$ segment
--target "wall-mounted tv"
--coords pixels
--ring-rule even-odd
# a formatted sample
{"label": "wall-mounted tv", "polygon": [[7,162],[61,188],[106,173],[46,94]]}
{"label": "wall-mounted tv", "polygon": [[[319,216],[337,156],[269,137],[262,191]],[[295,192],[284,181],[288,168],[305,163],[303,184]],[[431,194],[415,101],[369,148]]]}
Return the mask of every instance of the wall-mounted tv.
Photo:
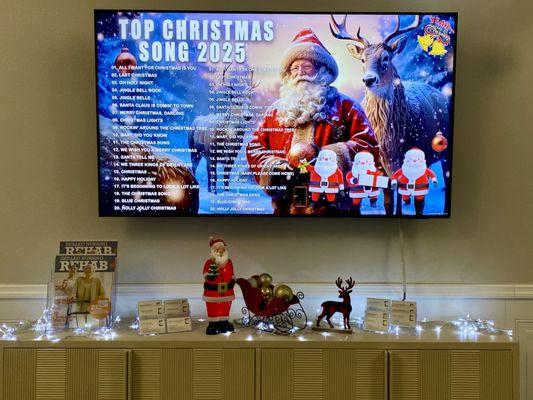
{"label": "wall-mounted tv", "polygon": [[457,14],[297,13],[270,13],[95,10],[95,30],[99,180],[99,208],[101,216],[184,216],[201,215],[393,217],[450,217],[453,116]]}

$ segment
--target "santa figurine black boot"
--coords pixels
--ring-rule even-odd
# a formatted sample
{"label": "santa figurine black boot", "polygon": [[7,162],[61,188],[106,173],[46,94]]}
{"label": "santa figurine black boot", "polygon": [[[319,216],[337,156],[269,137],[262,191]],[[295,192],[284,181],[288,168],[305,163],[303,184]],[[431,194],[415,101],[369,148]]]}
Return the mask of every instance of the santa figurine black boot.
{"label": "santa figurine black boot", "polygon": [[226,332],[234,332],[235,329],[233,324],[232,324],[227,320],[223,321],[221,321],[221,323]]}
{"label": "santa figurine black boot", "polygon": [[225,333],[226,331],[224,323],[224,321],[219,321],[215,322],[217,333]]}
{"label": "santa figurine black boot", "polygon": [[215,335],[219,333],[218,326],[219,322],[209,322],[209,323],[206,329],[206,334],[209,335]]}

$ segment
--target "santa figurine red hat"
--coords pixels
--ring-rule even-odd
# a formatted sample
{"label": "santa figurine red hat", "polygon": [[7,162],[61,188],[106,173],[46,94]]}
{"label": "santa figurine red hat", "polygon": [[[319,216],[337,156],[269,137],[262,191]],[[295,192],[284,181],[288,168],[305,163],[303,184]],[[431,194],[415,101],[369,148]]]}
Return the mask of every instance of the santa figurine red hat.
{"label": "santa figurine red hat", "polygon": [[328,69],[332,76],[331,80],[328,84],[334,81],[338,75],[338,67],[336,62],[332,55],[325,47],[311,29],[303,29],[293,39],[289,46],[282,55],[281,64],[281,76],[283,77],[288,74],[291,66],[294,61],[300,59],[307,59],[322,64]]}
{"label": "santa figurine red hat", "polygon": [[212,249],[216,244],[221,243],[224,245],[222,246],[227,246],[226,242],[223,240],[219,238],[214,238],[212,235],[209,239],[209,245]]}

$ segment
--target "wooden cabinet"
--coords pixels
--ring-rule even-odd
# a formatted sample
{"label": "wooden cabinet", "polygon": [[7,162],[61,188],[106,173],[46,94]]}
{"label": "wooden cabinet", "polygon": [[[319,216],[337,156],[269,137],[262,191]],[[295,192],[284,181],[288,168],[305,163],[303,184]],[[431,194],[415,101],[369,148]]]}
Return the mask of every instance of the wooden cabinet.
{"label": "wooden cabinet", "polygon": [[46,399],[57,400],[168,400],[248,400],[254,398],[254,385],[255,362],[253,349],[96,349],[41,349],[9,348],[4,350],[4,359],[3,400],[20,400]]}
{"label": "wooden cabinet", "polygon": [[394,350],[389,352],[390,372],[390,400],[423,400],[427,399],[438,400],[513,400],[513,352],[504,350]]}
{"label": "wooden cabinet", "polygon": [[358,332],[353,335],[334,334],[326,336],[313,332],[287,337],[280,337],[243,330],[229,336],[208,337],[199,329],[192,332],[156,337],[140,337],[132,333],[120,334],[118,340],[102,341],[71,337],[56,343],[28,340],[0,342],[1,400],[276,400],[518,400],[518,344],[506,338],[476,336],[472,339],[455,336],[433,336],[429,334],[401,337]]}
{"label": "wooden cabinet", "polygon": [[262,400],[386,400],[386,370],[385,351],[377,350],[309,349],[267,349],[262,351],[261,386]]}
{"label": "wooden cabinet", "polygon": [[125,350],[107,349],[73,349],[25,348],[5,348],[3,354],[3,399],[32,400],[50,399],[57,400],[70,399],[89,400],[126,400],[127,386],[127,354]]}
{"label": "wooden cabinet", "polygon": [[253,349],[135,349],[131,351],[131,374],[130,387],[132,400],[248,400],[254,398],[254,372],[255,362]]}

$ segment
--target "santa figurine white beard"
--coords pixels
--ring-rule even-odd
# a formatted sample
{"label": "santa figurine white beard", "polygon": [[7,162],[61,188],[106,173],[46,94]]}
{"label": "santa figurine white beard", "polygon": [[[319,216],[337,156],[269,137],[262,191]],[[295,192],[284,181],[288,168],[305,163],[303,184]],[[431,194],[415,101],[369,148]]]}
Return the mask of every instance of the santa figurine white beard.
{"label": "santa figurine white beard", "polygon": [[337,160],[336,153],[330,150],[322,150],[319,154],[318,158],[315,164],[314,168],[317,174],[324,180],[326,180],[337,171],[338,166],[337,165]]}
{"label": "santa figurine white beard", "polygon": [[215,249],[211,251],[212,256],[215,263],[218,267],[223,267],[227,262],[229,258],[227,250],[224,250],[223,254],[221,254]]}
{"label": "santa figurine white beard", "polygon": [[352,167],[352,174],[355,179],[361,174],[365,174],[369,171],[376,172],[376,168],[373,155],[368,152],[361,152],[356,154]]}
{"label": "santa figurine white beard", "polygon": [[423,152],[421,156],[417,151],[416,153],[412,154],[406,154],[404,161],[402,165],[402,172],[410,181],[414,181],[422,176],[426,173],[427,165]]}

